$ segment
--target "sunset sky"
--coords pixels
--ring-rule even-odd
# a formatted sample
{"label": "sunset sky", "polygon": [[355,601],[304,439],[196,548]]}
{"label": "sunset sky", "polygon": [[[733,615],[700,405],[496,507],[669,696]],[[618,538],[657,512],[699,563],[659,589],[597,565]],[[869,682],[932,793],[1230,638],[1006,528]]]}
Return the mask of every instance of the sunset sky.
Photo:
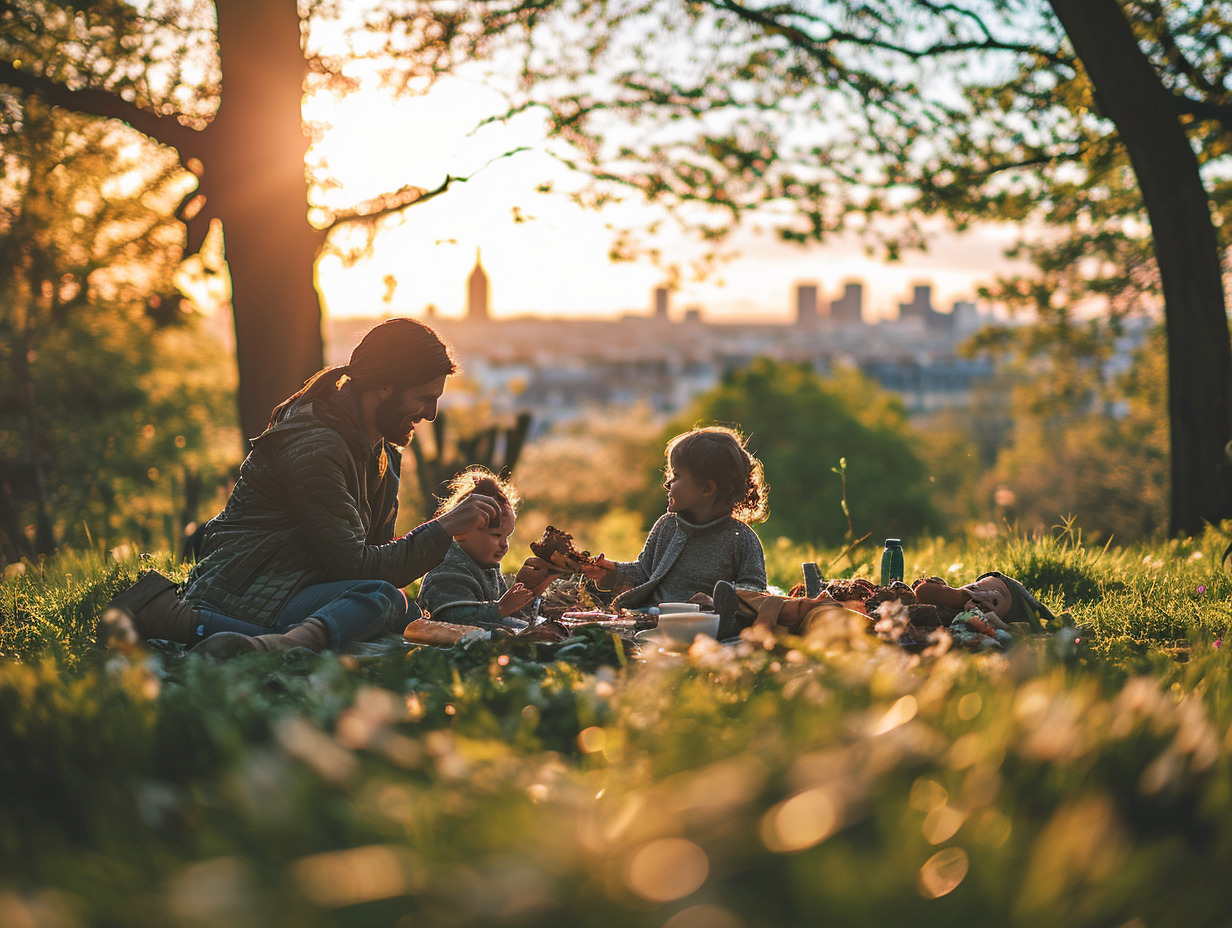
{"label": "sunset sky", "polygon": [[[650,215],[632,204],[619,212],[594,213],[573,205],[564,194],[538,195],[534,186],[549,177],[562,189],[571,182],[564,170],[542,152],[542,127],[534,114],[469,134],[478,119],[498,106],[495,95],[475,85],[452,79],[425,98],[393,100],[380,93],[357,94],[339,107],[320,100],[310,112],[333,123],[321,151],[343,184],[338,200],[361,200],[410,182],[431,189],[446,175],[475,175],[442,196],[406,211],[404,223],[380,235],[373,257],[348,268],[335,258],[323,258],[318,272],[327,312],[332,315],[420,314],[429,303],[443,316],[460,315],[464,309],[465,283],[479,248],[492,285],[492,314],[497,317],[529,313],[566,316],[605,316],[650,310],[652,290],[663,281],[663,273],[648,262],[614,264],[607,258],[612,235],[606,224],[635,222]],[[780,244],[771,234],[742,229],[730,243],[741,255],[706,282],[686,281],[671,299],[674,315],[697,305],[710,320],[787,319],[793,313],[794,285],[805,281],[818,284],[821,300],[836,298],[847,280],[860,279],[865,283],[865,313],[872,318],[895,316],[916,283],[932,284],[934,307],[946,312],[956,299],[974,299],[976,285],[1011,267],[1001,253],[1014,237],[1013,228],[987,228],[958,237],[939,232],[928,254],[912,254],[892,266],[869,258],[854,239],[805,248]],[[655,240],[666,256],[685,264],[699,247],[676,234]],[[533,149],[504,159],[499,154],[519,145]]]}

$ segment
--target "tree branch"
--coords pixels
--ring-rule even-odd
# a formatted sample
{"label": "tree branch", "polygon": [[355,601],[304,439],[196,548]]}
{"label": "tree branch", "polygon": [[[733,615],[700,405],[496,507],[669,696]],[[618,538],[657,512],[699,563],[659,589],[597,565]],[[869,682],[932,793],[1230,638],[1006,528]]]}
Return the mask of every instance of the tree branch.
{"label": "tree branch", "polygon": [[203,147],[202,131],[183,126],[174,116],[162,116],[131,103],[104,89],[89,87],[74,89],[44,77],[17,68],[7,61],[0,61],[0,83],[14,87],[22,96],[37,96],[52,104],[81,114],[119,120],[148,136],[179,151],[182,161],[199,154],[198,149]]}
{"label": "tree branch", "polygon": [[468,175],[447,175],[437,187],[429,189],[408,185],[396,191],[367,200],[350,209],[341,211],[329,210],[330,220],[320,231],[328,233],[344,225],[353,223],[370,224],[385,216],[393,214],[435,198],[446,192],[454,183],[465,183],[494,163],[529,149],[523,145],[496,156]]}

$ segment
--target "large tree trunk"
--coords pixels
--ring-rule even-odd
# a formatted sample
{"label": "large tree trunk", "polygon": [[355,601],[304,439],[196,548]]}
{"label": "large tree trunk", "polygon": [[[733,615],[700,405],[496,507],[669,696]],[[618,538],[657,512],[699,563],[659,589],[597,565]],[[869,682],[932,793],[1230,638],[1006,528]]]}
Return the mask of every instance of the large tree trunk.
{"label": "large tree trunk", "polygon": [[304,156],[308,144],[302,130],[301,109],[307,65],[302,51],[300,20],[294,0],[216,0],[223,84],[222,103],[215,121],[205,130],[203,190],[211,202],[207,212],[222,219],[227,263],[231,274],[240,382],[240,421],[246,437],[257,436],[267,423],[272,408],[323,366],[320,305],[314,284],[314,264],[321,236],[308,224]]}
{"label": "large tree trunk", "polygon": [[1215,524],[1232,516],[1232,489],[1225,447],[1232,436],[1232,353],[1223,290],[1220,251],[1196,157],[1178,115],[1176,103],[1140,49],[1116,0],[1049,0],[1092,80],[1100,109],[1114,123],[1131,159],[1149,217],[1165,300],[1172,463],[1171,480],[1171,531],[1191,534],[1200,531],[1205,521]]}

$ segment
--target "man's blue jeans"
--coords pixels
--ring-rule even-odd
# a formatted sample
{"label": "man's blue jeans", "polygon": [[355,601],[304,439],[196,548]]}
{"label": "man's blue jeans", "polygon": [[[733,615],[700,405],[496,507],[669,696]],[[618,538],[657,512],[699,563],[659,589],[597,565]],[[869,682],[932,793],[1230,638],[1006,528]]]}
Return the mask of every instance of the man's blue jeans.
{"label": "man's blue jeans", "polygon": [[409,620],[407,616],[412,607],[402,590],[390,583],[378,580],[349,580],[319,584],[307,587],[294,596],[281,611],[272,626],[259,625],[200,608],[194,638],[198,641],[218,632],[231,631],[253,636],[283,632],[311,617],[320,620],[328,629],[331,648],[337,650],[352,642],[369,640],[388,634],[400,634]]}

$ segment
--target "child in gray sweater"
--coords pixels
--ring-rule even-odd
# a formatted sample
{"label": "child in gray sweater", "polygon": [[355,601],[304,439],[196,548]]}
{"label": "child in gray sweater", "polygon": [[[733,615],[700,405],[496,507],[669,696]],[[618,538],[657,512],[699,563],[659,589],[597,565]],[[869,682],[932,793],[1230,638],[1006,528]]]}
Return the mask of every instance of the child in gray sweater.
{"label": "child in gray sweater", "polygon": [[509,587],[499,567],[509,548],[509,538],[516,524],[516,510],[520,500],[512,484],[480,466],[465,470],[450,483],[450,497],[439,507],[446,512],[467,495],[478,494],[495,499],[501,508],[501,522],[455,536],[443,561],[423,577],[416,603],[431,614],[432,620],[484,627],[524,628],[527,623],[515,617],[542,592],[557,573],[537,557],[528,558]]}
{"label": "child in gray sweater", "polygon": [[713,590],[721,580],[738,588],[766,591],[767,577],[763,547],[748,522],[764,520],[768,509],[768,490],[760,461],[746,450],[742,436],[733,429],[718,426],[694,429],[672,439],[666,447],[668,508],[653,526],[636,562],[614,562],[602,557],[582,571],[600,590],[615,593],[612,607],[639,608],[666,602],[697,602],[710,609]]}

